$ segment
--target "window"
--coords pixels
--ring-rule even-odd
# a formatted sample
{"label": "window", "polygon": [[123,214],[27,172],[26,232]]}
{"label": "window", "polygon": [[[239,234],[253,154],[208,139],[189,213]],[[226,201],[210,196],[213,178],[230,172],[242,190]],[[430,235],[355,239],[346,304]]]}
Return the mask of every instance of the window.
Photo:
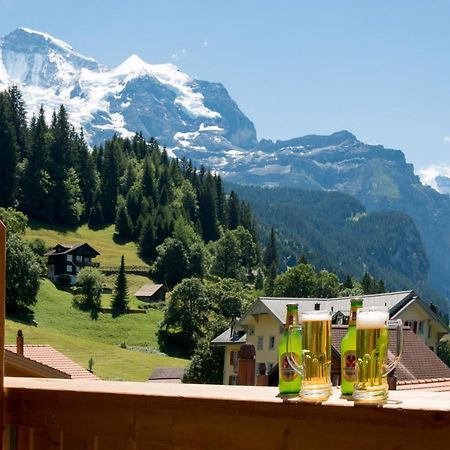
{"label": "window", "polygon": [[68,263],[69,262],[72,262],[73,260],[73,256],[71,255],[67,255],[66,259]]}
{"label": "window", "polygon": [[419,321],[418,324],[418,334],[424,334],[424,321]]}
{"label": "window", "polygon": [[417,333],[417,328],[418,322],[416,321],[404,321],[404,325],[407,326],[409,326],[414,333]]}
{"label": "window", "polygon": [[270,362],[269,361],[266,365],[267,369],[267,373],[270,373],[273,368],[274,364]]}
{"label": "window", "polygon": [[261,351],[262,349],[263,351],[264,341],[264,337],[262,336],[258,336],[257,341],[257,350]]}
{"label": "window", "polygon": [[68,273],[72,273],[72,266],[71,264],[67,264],[66,267],[66,272]]}
{"label": "window", "polygon": [[275,338],[274,336],[270,336],[269,339],[269,350],[273,350],[275,347]]}
{"label": "window", "polygon": [[428,323],[428,339],[432,338],[431,337],[431,325],[432,324]]}
{"label": "window", "polygon": [[254,327],[248,327],[248,335],[252,336],[253,334],[254,336]]}
{"label": "window", "polygon": [[279,330],[279,334],[283,334],[285,330],[285,326],[283,325],[281,325]]}

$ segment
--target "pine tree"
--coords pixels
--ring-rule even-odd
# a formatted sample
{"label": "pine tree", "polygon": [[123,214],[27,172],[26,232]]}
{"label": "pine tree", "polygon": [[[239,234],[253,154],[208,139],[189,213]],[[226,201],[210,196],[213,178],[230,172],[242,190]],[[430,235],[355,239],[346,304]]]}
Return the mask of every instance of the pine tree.
{"label": "pine tree", "polygon": [[263,275],[261,269],[258,268],[257,273],[255,279],[255,289],[258,290],[262,290],[264,286],[264,280]]}
{"label": "pine tree", "polygon": [[26,115],[25,104],[23,100],[22,95],[17,86],[13,84],[7,91],[7,97],[9,100],[11,115],[11,121],[15,131],[19,160],[22,161],[28,157],[29,149],[28,129]]}
{"label": "pine tree", "polygon": [[101,181],[102,203],[102,207],[105,223],[111,223],[115,220],[118,192],[120,172],[120,147],[117,138],[113,138],[113,140],[106,143],[104,153]]}
{"label": "pine tree", "polygon": [[13,206],[16,194],[17,180],[17,169],[18,155],[15,132],[13,125],[9,103],[6,95],[0,93],[0,181],[0,206]]}
{"label": "pine tree", "polygon": [[273,296],[274,290],[275,281],[277,274],[277,266],[275,262],[274,262],[269,266],[268,271],[268,273],[265,280],[264,291],[265,291],[265,295],[269,296]]}
{"label": "pine tree", "polygon": [[116,214],[115,227],[116,232],[119,238],[124,240],[128,240],[132,237],[133,233],[133,228],[131,220],[128,214],[125,201],[123,197],[119,196],[117,210]]}
{"label": "pine tree", "polygon": [[274,263],[276,268],[278,266],[278,254],[275,234],[273,226],[269,237],[269,241],[264,251],[263,258],[263,263],[268,270]]}
{"label": "pine tree", "polygon": [[60,208],[57,212],[57,217],[60,223],[68,225],[78,225],[83,217],[85,207],[82,196],[79,179],[74,168],[69,168],[66,172],[66,177],[63,181],[61,190],[59,194],[60,198]]}
{"label": "pine tree", "polygon": [[156,243],[155,230],[152,218],[152,216],[148,216],[144,223],[143,223],[139,239],[139,250],[142,257],[147,260],[153,261],[156,256]]}
{"label": "pine tree", "polygon": [[350,274],[347,274],[347,276],[343,284],[343,288],[353,289],[353,282],[351,278]]}
{"label": "pine tree", "polygon": [[86,214],[90,211],[93,205],[93,197],[99,182],[95,162],[88,149],[88,147],[84,139],[83,129],[81,133],[75,137],[76,153],[77,153],[76,158],[77,159],[76,168],[80,181],[80,188],[82,193],[83,201],[85,205]]}
{"label": "pine tree", "polygon": [[204,178],[204,186],[202,186],[200,194],[198,196],[200,210],[199,213],[200,224],[205,242],[214,241],[218,239],[219,235],[216,205],[216,193],[213,185],[211,173],[209,172],[205,179],[200,170],[200,183],[202,183],[202,178]]}
{"label": "pine tree", "polygon": [[30,134],[31,144],[27,163],[22,183],[23,193],[23,199],[21,205],[26,214],[34,219],[46,220],[53,217],[52,203],[49,200],[49,195],[53,188],[48,170],[49,160],[49,133],[45,118],[44,108],[41,106],[38,118],[32,120]]}
{"label": "pine tree", "polygon": [[223,187],[223,183],[221,178],[218,174],[214,177],[216,186],[217,209],[217,217],[220,224],[225,226],[227,224],[226,203],[226,199]]}
{"label": "pine tree", "polygon": [[104,225],[104,221],[103,212],[101,204],[99,200],[95,200],[94,203],[93,207],[92,207],[89,215],[88,224],[91,229],[96,229],[100,228]]}
{"label": "pine tree", "polygon": [[111,305],[113,310],[113,315],[117,316],[126,312],[128,307],[128,291],[126,275],[125,268],[124,256],[122,254],[121,262],[118,274],[116,279],[115,284]]}
{"label": "pine tree", "polygon": [[231,191],[227,204],[228,229],[232,230],[236,229],[240,222],[239,220],[240,212],[240,208],[239,201],[237,195],[234,191]]}

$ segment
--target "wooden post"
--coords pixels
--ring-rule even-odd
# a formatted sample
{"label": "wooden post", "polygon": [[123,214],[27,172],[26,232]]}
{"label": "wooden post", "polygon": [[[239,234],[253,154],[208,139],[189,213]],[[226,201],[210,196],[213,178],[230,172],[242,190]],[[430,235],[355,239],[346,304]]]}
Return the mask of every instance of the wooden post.
{"label": "wooden post", "polygon": [[0,442],[3,442],[4,416],[4,374],[5,370],[4,363],[4,350],[5,328],[5,314],[6,292],[6,227],[0,220]]}

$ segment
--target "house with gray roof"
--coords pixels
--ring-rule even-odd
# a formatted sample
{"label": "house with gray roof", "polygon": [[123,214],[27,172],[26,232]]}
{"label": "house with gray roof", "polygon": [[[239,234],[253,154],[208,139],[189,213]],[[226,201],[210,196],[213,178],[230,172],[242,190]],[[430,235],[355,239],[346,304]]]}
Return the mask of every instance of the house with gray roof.
{"label": "house with gray roof", "polygon": [[[277,364],[277,350],[280,337],[283,332],[286,312],[286,304],[291,303],[299,303],[299,312],[304,312],[316,310],[330,310],[335,324],[346,322],[350,311],[350,303],[351,297],[325,299],[321,298],[279,298],[261,297],[256,300],[242,317],[238,320],[234,326],[212,340],[212,345],[225,346],[224,371],[224,384],[232,384],[236,383],[237,367],[237,353],[242,344],[246,343],[254,345],[256,352],[256,367],[265,362],[268,372]],[[402,319],[405,325],[432,351],[436,353],[438,341],[449,332],[448,324],[433,308],[420,298],[413,290],[360,296],[364,302],[364,306],[384,306],[388,308],[391,319]]]}

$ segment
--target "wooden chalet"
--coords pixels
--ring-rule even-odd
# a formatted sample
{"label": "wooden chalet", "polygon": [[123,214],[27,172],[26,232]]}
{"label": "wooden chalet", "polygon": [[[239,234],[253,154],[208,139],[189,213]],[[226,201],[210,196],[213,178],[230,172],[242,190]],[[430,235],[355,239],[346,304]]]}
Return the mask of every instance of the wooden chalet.
{"label": "wooden chalet", "polygon": [[46,253],[48,270],[48,277],[55,282],[59,282],[71,285],[76,284],[76,277],[81,268],[88,266],[98,266],[98,264],[93,263],[92,259],[101,254],[87,243],[77,243],[75,244],[57,244],[53,249]]}
{"label": "wooden chalet", "polygon": [[164,285],[160,284],[148,284],[143,286],[135,293],[135,297],[139,300],[143,301],[152,302],[165,301],[166,289]]}

